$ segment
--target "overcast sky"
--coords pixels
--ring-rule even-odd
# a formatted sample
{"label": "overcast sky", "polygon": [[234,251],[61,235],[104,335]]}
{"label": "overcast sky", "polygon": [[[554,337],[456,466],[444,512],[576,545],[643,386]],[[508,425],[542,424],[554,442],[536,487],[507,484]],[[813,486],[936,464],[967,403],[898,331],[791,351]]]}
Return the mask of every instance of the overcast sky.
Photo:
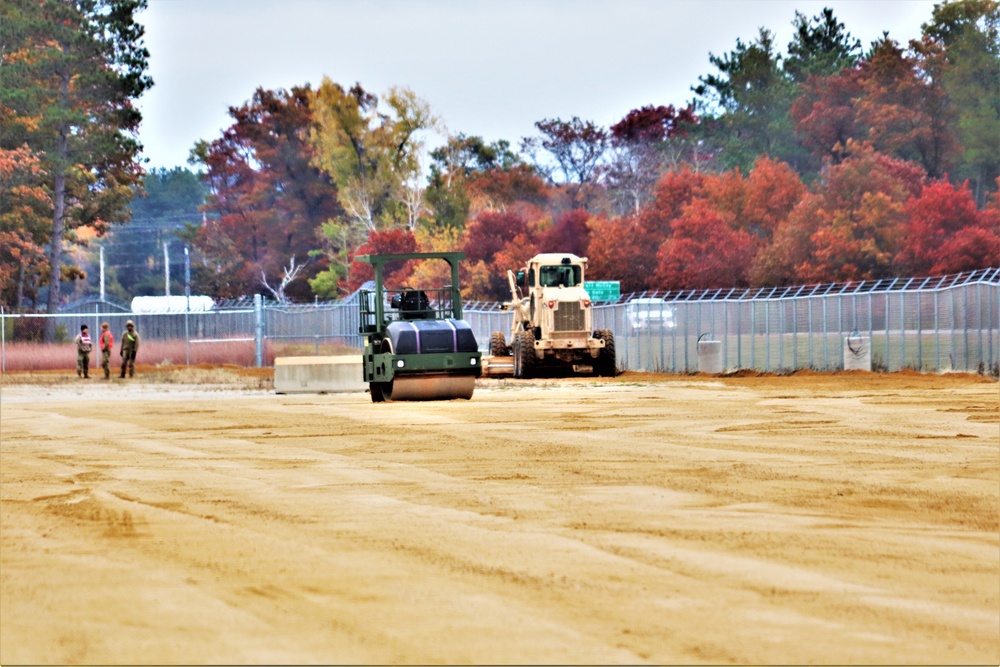
{"label": "overcast sky", "polygon": [[682,105],[691,100],[699,76],[714,72],[708,60],[710,52],[719,55],[732,51],[738,38],[750,43],[762,26],[774,32],[782,53],[793,35],[791,25],[796,9],[812,18],[828,5],[850,33],[866,47],[885,31],[902,43],[919,36],[921,23],[930,20],[934,0],[543,0],[149,0],[149,8],[137,17],[145,27],[150,70],[155,86],[140,99],[143,121],[140,136],[150,168],[184,166],[191,147],[200,139],[213,140],[231,123],[227,108],[245,103],[257,87],[272,89],[319,83],[324,75],[347,87],[358,81],[367,90],[380,95],[393,85],[408,87],[425,100],[451,132],[507,140],[516,148],[521,138],[535,134],[534,123],[541,119],[581,117],[606,127],[620,120],[630,110],[647,104]]}

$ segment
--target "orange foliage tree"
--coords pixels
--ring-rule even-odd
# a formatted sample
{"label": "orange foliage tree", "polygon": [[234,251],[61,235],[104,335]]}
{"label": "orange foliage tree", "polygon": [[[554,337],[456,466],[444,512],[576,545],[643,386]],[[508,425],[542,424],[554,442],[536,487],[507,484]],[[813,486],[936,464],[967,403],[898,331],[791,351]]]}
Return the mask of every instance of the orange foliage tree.
{"label": "orange foliage tree", "polygon": [[895,41],[886,38],[876,45],[869,60],[862,65],[859,77],[863,94],[857,98],[858,120],[868,128],[867,138],[880,151],[921,165],[929,177],[936,178],[943,176],[957,147],[954,132],[956,118],[941,83],[941,73],[946,64],[942,46],[930,40],[911,43],[910,53],[905,52]]}
{"label": "orange foliage tree", "polygon": [[786,284],[793,281],[820,282],[885,277],[895,271],[895,259],[902,241],[905,202],[922,190],[925,177],[919,166],[878,153],[871,146],[850,141],[847,148],[851,156],[839,164],[830,166],[814,192],[803,197],[784,223],[778,225],[773,242],[761,253],[753,277],[755,283]]}
{"label": "orange foliage tree", "polygon": [[610,219],[600,216],[588,221],[591,234],[588,250],[589,264],[588,278],[592,280],[619,280],[623,293],[647,290],[653,286],[656,267],[656,253],[659,243],[639,222],[635,215]]}
{"label": "orange foliage tree", "polygon": [[44,245],[48,237],[52,202],[42,183],[43,173],[39,158],[26,146],[11,150],[0,149],[0,192],[4,193],[0,198],[0,301],[16,309],[23,307],[27,296],[34,301],[46,264]]}
{"label": "orange foliage tree", "polygon": [[695,199],[672,224],[672,235],[661,245],[657,254],[657,267],[655,275],[657,285],[672,289],[704,288],[747,285],[749,269],[756,251],[754,238],[746,231],[735,229],[724,219],[724,215],[706,199]]}

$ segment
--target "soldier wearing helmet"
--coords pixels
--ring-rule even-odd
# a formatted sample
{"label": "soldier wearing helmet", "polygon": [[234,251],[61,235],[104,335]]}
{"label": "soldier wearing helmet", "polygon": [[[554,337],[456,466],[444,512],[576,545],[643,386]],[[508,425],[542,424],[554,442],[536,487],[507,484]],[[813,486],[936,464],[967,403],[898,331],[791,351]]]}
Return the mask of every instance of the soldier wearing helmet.
{"label": "soldier wearing helmet", "polygon": [[120,377],[125,378],[127,368],[129,377],[134,377],[136,355],[139,345],[139,335],[135,328],[134,322],[130,320],[126,324],[126,328],[122,335],[121,342],[120,355],[122,359],[121,373]]}

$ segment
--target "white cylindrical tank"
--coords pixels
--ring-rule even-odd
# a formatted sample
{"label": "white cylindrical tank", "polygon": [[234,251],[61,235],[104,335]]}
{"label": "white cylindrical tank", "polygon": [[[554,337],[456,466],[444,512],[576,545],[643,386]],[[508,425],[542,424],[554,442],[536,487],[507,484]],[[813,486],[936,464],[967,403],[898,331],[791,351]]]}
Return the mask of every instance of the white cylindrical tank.
{"label": "white cylindrical tank", "polygon": [[710,374],[719,374],[724,371],[722,355],[721,341],[698,341],[697,346],[698,368],[699,372]]}
{"label": "white cylindrical tank", "polygon": [[856,370],[871,371],[872,369],[870,338],[866,336],[848,336],[844,338],[843,351],[843,360],[844,370]]}

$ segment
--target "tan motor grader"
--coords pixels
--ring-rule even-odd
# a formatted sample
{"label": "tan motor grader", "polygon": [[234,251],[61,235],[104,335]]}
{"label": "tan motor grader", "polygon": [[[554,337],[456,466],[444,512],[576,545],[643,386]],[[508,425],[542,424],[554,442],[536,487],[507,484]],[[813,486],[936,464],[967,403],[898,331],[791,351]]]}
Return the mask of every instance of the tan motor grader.
{"label": "tan motor grader", "polygon": [[509,345],[503,332],[492,332],[490,351],[497,367],[502,357],[512,357],[514,378],[528,378],[544,369],[562,369],[576,373],[591,373],[602,376],[614,376],[617,370],[613,331],[605,329],[592,331],[592,305],[590,297],[584,288],[584,277],[587,259],[572,254],[546,253],[534,256],[517,274],[507,270],[512,299],[502,306],[513,314]]}

